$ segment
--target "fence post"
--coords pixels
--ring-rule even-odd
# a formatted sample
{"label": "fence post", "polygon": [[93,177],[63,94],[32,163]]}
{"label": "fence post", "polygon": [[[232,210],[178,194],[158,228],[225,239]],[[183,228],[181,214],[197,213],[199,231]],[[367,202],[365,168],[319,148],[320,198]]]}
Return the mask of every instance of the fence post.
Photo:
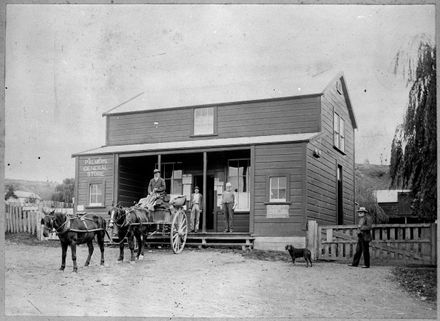
{"label": "fence post", "polygon": [[431,225],[431,264],[435,265],[437,262],[437,225],[438,224],[434,223],[432,224]]}
{"label": "fence post", "polygon": [[318,225],[316,221],[317,220],[308,220],[307,225],[307,247],[311,252],[311,256],[312,260],[316,260],[318,255],[318,238],[317,240],[318,234]]}
{"label": "fence post", "polygon": [[41,227],[40,223],[41,219],[40,218],[40,213],[42,212],[38,211],[36,213],[36,235],[38,240],[41,241],[42,237],[41,239]]}
{"label": "fence post", "polygon": [[16,211],[17,213],[16,208],[17,210],[16,206],[13,206],[12,209],[12,221],[13,225],[12,228],[12,232],[14,233],[18,232],[16,230]]}

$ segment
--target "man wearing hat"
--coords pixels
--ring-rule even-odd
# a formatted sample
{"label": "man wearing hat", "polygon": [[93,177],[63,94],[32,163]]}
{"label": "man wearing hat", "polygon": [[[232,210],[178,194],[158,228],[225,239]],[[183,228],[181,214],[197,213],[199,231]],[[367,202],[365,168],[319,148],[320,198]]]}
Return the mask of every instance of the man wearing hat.
{"label": "man wearing hat", "polygon": [[354,267],[358,266],[360,259],[363,253],[364,260],[364,264],[363,268],[369,268],[370,265],[369,243],[372,239],[371,233],[372,225],[372,219],[365,207],[360,207],[357,212],[360,219],[358,224],[359,230],[358,237],[358,241],[355,254],[354,255],[352,264],[349,266],[354,266]]}
{"label": "man wearing hat", "polygon": [[166,185],[165,180],[160,177],[160,170],[155,168],[154,172],[154,177],[149,181],[148,190],[148,196],[140,200],[138,204],[144,207],[147,207],[150,211],[154,211],[154,206],[163,199],[166,193]]}
{"label": "man wearing hat", "polygon": [[197,185],[196,187],[195,185],[194,192],[191,196],[191,208],[190,225],[190,229],[191,233],[193,231],[197,233],[199,228],[199,223],[200,213],[202,210],[202,194],[199,193],[199,189]]}

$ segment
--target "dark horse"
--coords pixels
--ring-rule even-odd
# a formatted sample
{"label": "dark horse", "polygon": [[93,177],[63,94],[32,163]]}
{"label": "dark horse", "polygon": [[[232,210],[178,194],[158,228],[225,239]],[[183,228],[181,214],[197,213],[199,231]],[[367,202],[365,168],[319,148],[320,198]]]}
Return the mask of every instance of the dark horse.
{"label": "dark horse", "polygon": [[135,261],[134,248],[134,238],[135,236],[138,244],[138,250],[136,258],[142,260],[144,255],[144,241],[148,232],[148,225],[146,224],[149,220],[148,210],[137,207],[127,208],[117,207],[113,207],[109,210],[110,220],[109,227],[112,228],[115,224],[118,229],[118,238],[120,253],[118,261],[123,261],[124,255],[124,240],[126,236],[128,240],[128,245],[131,252],[131,262]]}
{"label": "dark horse", "polygon": [[94,250],[93,244],[93,240],[96,234],[101,253],[101,265],[104,265],[104,239],[106,232],[106,222],[102,217],[94,215],[88,215],[86,214],[81,217],[67,217],[67,215],[52,211],[44,216],[40,222],[44,226],[43,235],[48,238],[50,231],[55,230],[60,240],[62,249],[62,261],[60,270],[64,270],[65,266],[67,247],[70,245],[72,255],[73,267],[73,272],[77,272],[76,253],[76,245],[86,243],[90,252],[84,266],[88,266]]}

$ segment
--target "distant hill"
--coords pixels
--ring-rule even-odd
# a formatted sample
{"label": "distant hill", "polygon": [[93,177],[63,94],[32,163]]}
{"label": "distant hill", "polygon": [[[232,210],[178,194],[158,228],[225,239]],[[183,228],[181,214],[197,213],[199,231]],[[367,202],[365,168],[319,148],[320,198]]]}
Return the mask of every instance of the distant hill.
{"label": "distant hill", "polygon": [[368,190],[374,190],[389,189],[390,184],[391,180],[389,172],[389,165],[362,164],[355,164],[355,170],[356,190],[359,191],[359,189]]}
{"label": "distant hill", "polygon": [[55,191],[56,186],[61,183],[53,182],[35,181],[16,179],[10,179],[6,178],[4,184],[7,185],[13,185],[15,190],[19,190],[28,192],[32,192],[37,194],[44,200],[51,200],[51,196]]}

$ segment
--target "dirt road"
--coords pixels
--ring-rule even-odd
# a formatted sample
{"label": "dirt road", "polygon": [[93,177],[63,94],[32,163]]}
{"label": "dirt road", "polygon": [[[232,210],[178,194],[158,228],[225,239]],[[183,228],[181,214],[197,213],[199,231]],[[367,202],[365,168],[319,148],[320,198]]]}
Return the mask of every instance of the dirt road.
{"label": "dirt road", "polygon": [[298,261],[296,266],[286,262],[253,260],[229,251],[185,249],[181,254],[175,255],[169,249],[157,250],[147,253],[144,260],[131,264],[127,261],[118,264],[116,260],[118,253],[117,248],[106,248],[106,263],[104,267],[99,267],[99,251],[96,247],[90,267],[83,267],[87,254],[87,247],[80,247],[77,252],[80,273],[73,273],[69,249],[66,270],[58,272],[61,248],[24,245],[6,241],[6,315],[34,315],[109,316],[206,317],[265,317],[288,316],[298,318],[316,317],[343,318],[436,318],[435,306],[411,297],[391,281],[391,268],[382,266],[369,269],[351,268],[345,265],[333,263],[315,263],[313,268],[306,268],[303,261]]}

